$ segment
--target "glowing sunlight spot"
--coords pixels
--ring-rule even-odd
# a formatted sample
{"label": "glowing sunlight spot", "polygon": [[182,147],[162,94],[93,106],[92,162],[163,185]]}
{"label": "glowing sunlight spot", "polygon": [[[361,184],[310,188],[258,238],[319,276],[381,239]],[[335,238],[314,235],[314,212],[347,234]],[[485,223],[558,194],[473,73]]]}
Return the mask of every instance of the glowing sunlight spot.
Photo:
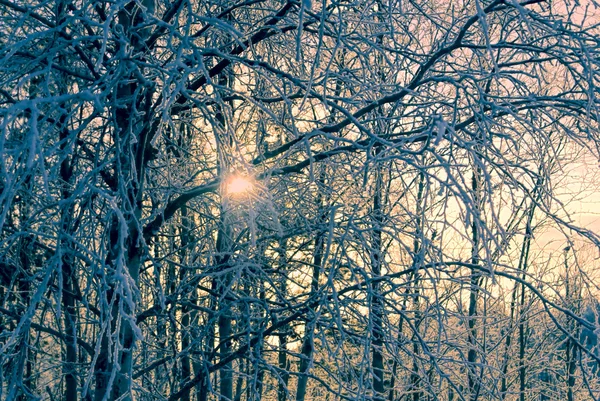
{"label": "glowing sunlight spot", "polygon": [[231,195],[238,195],[250,192],[254,186],[252,182],[249,178],[238,176],[234,176],[229,179],[226,188],[227,193]]}

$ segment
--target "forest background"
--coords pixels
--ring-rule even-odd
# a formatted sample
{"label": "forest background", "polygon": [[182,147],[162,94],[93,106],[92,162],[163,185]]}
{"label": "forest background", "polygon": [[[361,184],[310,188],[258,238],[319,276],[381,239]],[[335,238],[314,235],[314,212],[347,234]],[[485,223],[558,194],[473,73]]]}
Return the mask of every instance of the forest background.
{"label": "forest background", "polygon": [[6,400],[165,400],[174,401],[327,400],[422,401],[597,400],[600,396],[598,320],[600,233],[594,212],[599,182],[600,31],[597,2],[526,0],[256,0],[190,1],[0,0],[0,398]]}

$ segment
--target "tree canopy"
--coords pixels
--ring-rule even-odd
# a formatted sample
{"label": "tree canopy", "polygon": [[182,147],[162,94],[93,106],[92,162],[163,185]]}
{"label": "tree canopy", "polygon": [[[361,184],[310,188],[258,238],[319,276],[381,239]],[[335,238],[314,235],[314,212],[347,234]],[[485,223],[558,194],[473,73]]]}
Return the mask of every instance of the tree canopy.
{"label": "tree canopy", "polygon": [[596,2],[520,0],[332,0],[74,1],[0,0],[0,400],[263,400],[445,400],[587,400],[600,398],[598,340],[598,233],[582,224],[576,213],[583,195],[595,191],[599,151],[600,21]]}

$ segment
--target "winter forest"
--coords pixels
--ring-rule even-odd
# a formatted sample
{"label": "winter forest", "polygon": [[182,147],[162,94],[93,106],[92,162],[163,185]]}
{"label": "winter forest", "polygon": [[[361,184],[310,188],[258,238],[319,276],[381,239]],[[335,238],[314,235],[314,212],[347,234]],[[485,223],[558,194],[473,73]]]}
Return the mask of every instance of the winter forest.
{"label": "winter forest", "polygon": [[600,4],[589,0],[0,0],[0,400],[68,401],[579,401],[600,399],[600,227],[600,208]]}

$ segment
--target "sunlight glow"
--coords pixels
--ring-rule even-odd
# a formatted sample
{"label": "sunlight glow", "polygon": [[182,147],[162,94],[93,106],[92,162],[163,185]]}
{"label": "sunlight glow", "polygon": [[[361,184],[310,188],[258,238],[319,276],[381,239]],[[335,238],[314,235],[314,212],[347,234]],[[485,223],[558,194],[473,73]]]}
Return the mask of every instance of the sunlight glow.
{"label": "sunlight glow", "polygon": [[226,192],[230,195],[240,195],[248,193],[252,191],[254,187],[253,183],[249,178],[241,176],[232,176],[228,181],[226,187]]}

